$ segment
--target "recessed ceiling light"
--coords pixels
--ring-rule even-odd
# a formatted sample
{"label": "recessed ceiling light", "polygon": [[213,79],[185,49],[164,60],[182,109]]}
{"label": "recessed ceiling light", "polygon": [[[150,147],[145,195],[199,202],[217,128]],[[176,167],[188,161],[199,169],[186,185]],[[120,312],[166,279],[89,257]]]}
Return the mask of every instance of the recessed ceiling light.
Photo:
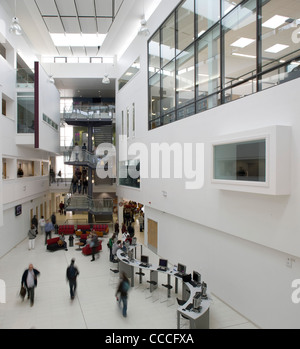
{"label": "recessed ceiling light", "polygon": [[232,46],[242,48],[243,48],[249,45],[255,41],[256,40],[252,39],[242,37],[236,41],[230,45]]}
{"label": "recessed ceiling light", "polygon": [[287,45],[277,44],[271,47],[266,50],[265,51],[265,52],[272,53],[277,53],[286,49],[290,46]]}
{"label": "recessed ceiling light", "polygon": [[256,56],[249,55],[237,53],[232,53],[233,56],[238,56],[246,58],[256,59]]}
{"label": "recessed ceiling light", "polygon": [[286,22],[289,18],[290,17],[279,16],[281,15],[276,15],[274,16],[264,23],[262,25],[263,27],[272,28],[270,29],[275,29],[277,28]]}

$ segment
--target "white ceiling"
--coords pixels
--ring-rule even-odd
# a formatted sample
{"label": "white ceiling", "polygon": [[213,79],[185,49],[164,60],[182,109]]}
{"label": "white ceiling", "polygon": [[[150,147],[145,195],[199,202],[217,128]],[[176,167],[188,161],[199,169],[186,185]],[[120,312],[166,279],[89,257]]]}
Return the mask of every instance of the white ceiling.
{"label": "white ceiling", "polygon": [[[119,57],[137,33],[143,15],[153,11],[153,4],[159,4],[160,0],[16,0],[16,11],[15,8],[15,1],[11,0],[0,0],[1,4],[12,17],[16,15],[25,34],[32,46],[35,53],[39,56],[57,57],[62,56],[66,57],[70,56],[79,57]],[[64,88],[64,94],[68,94],[68,98],[72,93],[78,97],[78,90],[82,91],[80,95],[89,97],[94,94],[97,98],[99,95],[98,90],[101,90],[102,97],[108,94],[114,93],[114,84],[115,80],[111,78],[111,85],[99,86],[99,79],[60,79],[54,76],[58,89]],[[58,33],[107,34],[106,38],[101,47],[97,46],[87,46],[75,47],[69,46],[56,48],[49,33]]]}

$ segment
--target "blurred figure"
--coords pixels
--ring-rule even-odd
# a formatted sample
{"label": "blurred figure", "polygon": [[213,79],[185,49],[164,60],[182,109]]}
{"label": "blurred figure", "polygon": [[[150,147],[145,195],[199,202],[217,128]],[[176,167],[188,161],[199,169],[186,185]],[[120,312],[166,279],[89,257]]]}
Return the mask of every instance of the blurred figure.
{"label": "blurred figure", "polygon": [[50,220],[48,219],[46,220],[45,229],[45,245],[47,244],[47,240],[48,238],[51,239],[51,235],[52,231],[56,230],[55,229],[54,226]]}
{"label": "blurred figure", "polygon": [[36,230],[36,234],[38,234],[38,221],[36,215],[34,215],[31,221],[31,224],[35,226]]}
{"label": "blurred figure", "polygon": [[70,291],[70,295],[72,301],[75,297],[75,294],[77,286],[77,277],[79,274],[78,268],[75,265],[75,259],[72,259],[71,262],[70,266],[67,268],[66,275],[67,280],[69,283]]}
{"label": "blurred figure", "polygon": [[95,261],[95,256],[96,254],[98,259],[100,257],[100,253],[96,250],[98,250],[99,242],[98,237],[95,231],[93,230],[91,234],[92,236],[90,244],[90,246],[92,250],[92,257],[91,261]]}
{"label": "blurred figure", "polygon": [[34,290],[36,286],[37,288],[37,276],[41,275],[40,274],[40,272],[38,270],[34,269],[32,264],[30,264],[28,269],[24,271],[21,282],[21,285],[25,287],[27,289],[28,299],[30,299],[30,305],[33,306],[34,302]]}
{"label": "blurred figure", "polygon": [[29,250],[34,249],[35,245],[36,231],[36,227],[33,225],[31,225],[31,229],[28,232],[29,246]]}
{"label": "blurred figure", "polygon": [[115,297],[116,295],[117,302],[118,300],[121,306],[121,301],[123,304],[123,308],[122,313],[124,317],[127,317],[128,297],[128,293],[130,286],[129,281],[125,272],[122,272],[121,276],[121,280],[116,292]]}

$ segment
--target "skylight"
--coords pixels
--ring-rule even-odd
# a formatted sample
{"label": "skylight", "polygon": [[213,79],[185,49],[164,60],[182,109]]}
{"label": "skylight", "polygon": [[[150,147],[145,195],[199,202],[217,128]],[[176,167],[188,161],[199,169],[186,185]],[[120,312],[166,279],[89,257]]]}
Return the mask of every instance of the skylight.
{"label": "skylight", "polygon": [[103,43],[106,37],[106,34],[64,34],[50,33],[50,35],[53,41],[55,46],[60,47],[72,46],[73,47],[79,47],[83,46],[88,47],[95,47],[102,46]]}

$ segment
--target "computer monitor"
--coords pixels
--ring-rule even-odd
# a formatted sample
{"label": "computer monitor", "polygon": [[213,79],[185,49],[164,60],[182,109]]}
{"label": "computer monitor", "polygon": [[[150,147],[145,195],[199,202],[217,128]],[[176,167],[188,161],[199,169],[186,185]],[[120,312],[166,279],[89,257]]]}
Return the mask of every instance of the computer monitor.
{"label": "computer monitor", "polygon": [[179,264],[178,262],[177,270],[179,273],[184,274],[186,273],[186,266],[182,264]]}
{"label": "computer monitor", "polygon": [[141,263],[145,264],[149,264],[149,257],[144,255],[141,255]]}
{"label": "computer monitor", "polygon": [[193,271],[193,281],[194,281],[198,284],[202,283],[201,282],[201,274],[195,271]]}
{"label": "computer monitor", "polygon": [[168,260],[164,259],[159,259],[159,267],[166,268],[167,268],[168,264]]}

